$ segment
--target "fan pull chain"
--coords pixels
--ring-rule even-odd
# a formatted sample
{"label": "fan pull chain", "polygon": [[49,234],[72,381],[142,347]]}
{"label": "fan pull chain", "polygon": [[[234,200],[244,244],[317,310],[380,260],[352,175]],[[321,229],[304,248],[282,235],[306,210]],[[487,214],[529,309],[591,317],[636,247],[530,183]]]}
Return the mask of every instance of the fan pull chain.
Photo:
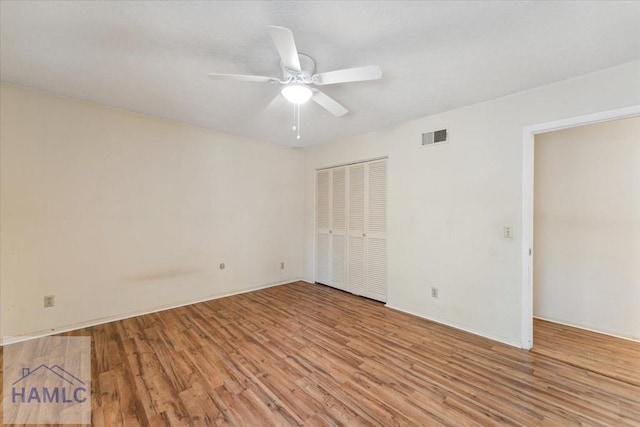
{"label": "fan pull chain", "polygon": [[300,104],[296,104],[297,110],[297,138],[299,141],[300,137]]}
{"label": "fan pull chain", "polygon": [[300,104],[293,104],[293,122],[292,129],[293,131],[297,131],[297,139],[301,139],[300,132]]}
{"label": "fan pull chain", "polygon": [[296,104],[292,104],[293,108],[293,121],[292,130],[295,131],[297,130],[296,122],[297,112]]}

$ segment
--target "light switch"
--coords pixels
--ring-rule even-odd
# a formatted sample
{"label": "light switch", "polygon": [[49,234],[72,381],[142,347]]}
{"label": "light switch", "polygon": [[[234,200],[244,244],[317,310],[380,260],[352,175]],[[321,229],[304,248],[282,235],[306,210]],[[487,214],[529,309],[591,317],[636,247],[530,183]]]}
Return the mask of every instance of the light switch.
{"label": "light switch", "polygon": [[507,226],[504,226],[504,238],[513,238],[513,226],[509,225],[505,225]]}

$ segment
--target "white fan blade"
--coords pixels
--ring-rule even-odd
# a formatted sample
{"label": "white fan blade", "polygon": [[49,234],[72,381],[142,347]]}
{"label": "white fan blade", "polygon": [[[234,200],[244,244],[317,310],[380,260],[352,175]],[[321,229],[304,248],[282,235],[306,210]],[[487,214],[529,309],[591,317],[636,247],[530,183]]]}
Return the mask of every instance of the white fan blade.
{"label": "white fan blade", "polygon": [[370,66],[366,66],[339,70],[317,74],[313,76],[313,80],[316,85],[324,85],[340,83],[373,80],[381,79],[382,75],[380,67],[376,65],[372,65]]}
{"label": "white fan blade", "polygon": [[301,71],[301,67],[297,50],[292,31],[286,28],[275,26],[270,26],[269,29],[270,34],[273,40],[283,63],[286,68],[296,71]]}
{"label": "white fan blade", "polygon": [[338,117],[345,115],[349,110],[330,97],[322,92],[317,90],[315,90],[313,95],[311,99],[318,104],[330,112],[334,115]]}
{"label": "white fan blade", "polygon": [[210,73],[209,76],[210,79],[219,80],[231,80],[249,82],[278,82],[279,80],[275,78],[271,77],[264,76],[246,75],[232,74]]}
{"label": "white fan blade", "polygon": [[272,100],[264,109],[264,111],[278,111],[282,110],[282,107],[290,106],[291,104],[287,101],[284,98],[279,92]]}

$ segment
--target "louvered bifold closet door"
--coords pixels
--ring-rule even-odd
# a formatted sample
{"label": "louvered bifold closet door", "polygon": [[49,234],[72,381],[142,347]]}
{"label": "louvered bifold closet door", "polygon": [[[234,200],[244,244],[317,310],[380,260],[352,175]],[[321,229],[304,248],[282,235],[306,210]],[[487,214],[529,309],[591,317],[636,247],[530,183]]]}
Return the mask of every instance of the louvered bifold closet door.
{"label": "louvered bifold closet door", "polygon": [[330,224],[331,196],[330,192],[331,186],[331,173],[329,170],[317,171],[316,184],[316,273],[315,278],[316,282],[326,284],[330,283],[331,248],[330,243]]}
{"label": "louvered bifold closet door", "polygon": [[316,281],[325,284],[360,295],[386,302],[387,294],[387,160],[378,160],[317,171],[316,202]]}
{"label": "louvered bifold closet door", "polygon": [[366,233],[365,226],[365,164],[357,164],[349,166],[348,171],[349,182],[348,187],[348,217],[347,274],[347,287],[348,291],[361,296],[365,290],[365,237]]}
{"label": "louvered bifold closet door", "polygon": [[367,202],[366,217],[367,221],[365,245],[365,272],[365,289],[363,295],[378,300],[387,302],[387,181],[387,161],[383,160],[369,163],[367,172]]}
{"label": "louvered bifold closet door", "polygon": [[343,290],[347,290],[345,282],[346,244],[346,167],[331,169],[332,175],[331,196],[331,221],[330,230],[331,262],[330,285]]}

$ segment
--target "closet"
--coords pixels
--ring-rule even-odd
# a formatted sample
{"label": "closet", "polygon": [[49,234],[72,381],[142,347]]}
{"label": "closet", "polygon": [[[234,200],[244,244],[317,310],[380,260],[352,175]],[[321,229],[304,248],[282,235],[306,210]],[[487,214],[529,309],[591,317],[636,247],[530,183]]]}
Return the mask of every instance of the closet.
{"label": "closet", "polygon": [[319,170],[316,177],[316,282],[324,284],[359,295],[386,302],[387,298],[387,232],[386,228],[387,206],[387,161],[384,159]]}

